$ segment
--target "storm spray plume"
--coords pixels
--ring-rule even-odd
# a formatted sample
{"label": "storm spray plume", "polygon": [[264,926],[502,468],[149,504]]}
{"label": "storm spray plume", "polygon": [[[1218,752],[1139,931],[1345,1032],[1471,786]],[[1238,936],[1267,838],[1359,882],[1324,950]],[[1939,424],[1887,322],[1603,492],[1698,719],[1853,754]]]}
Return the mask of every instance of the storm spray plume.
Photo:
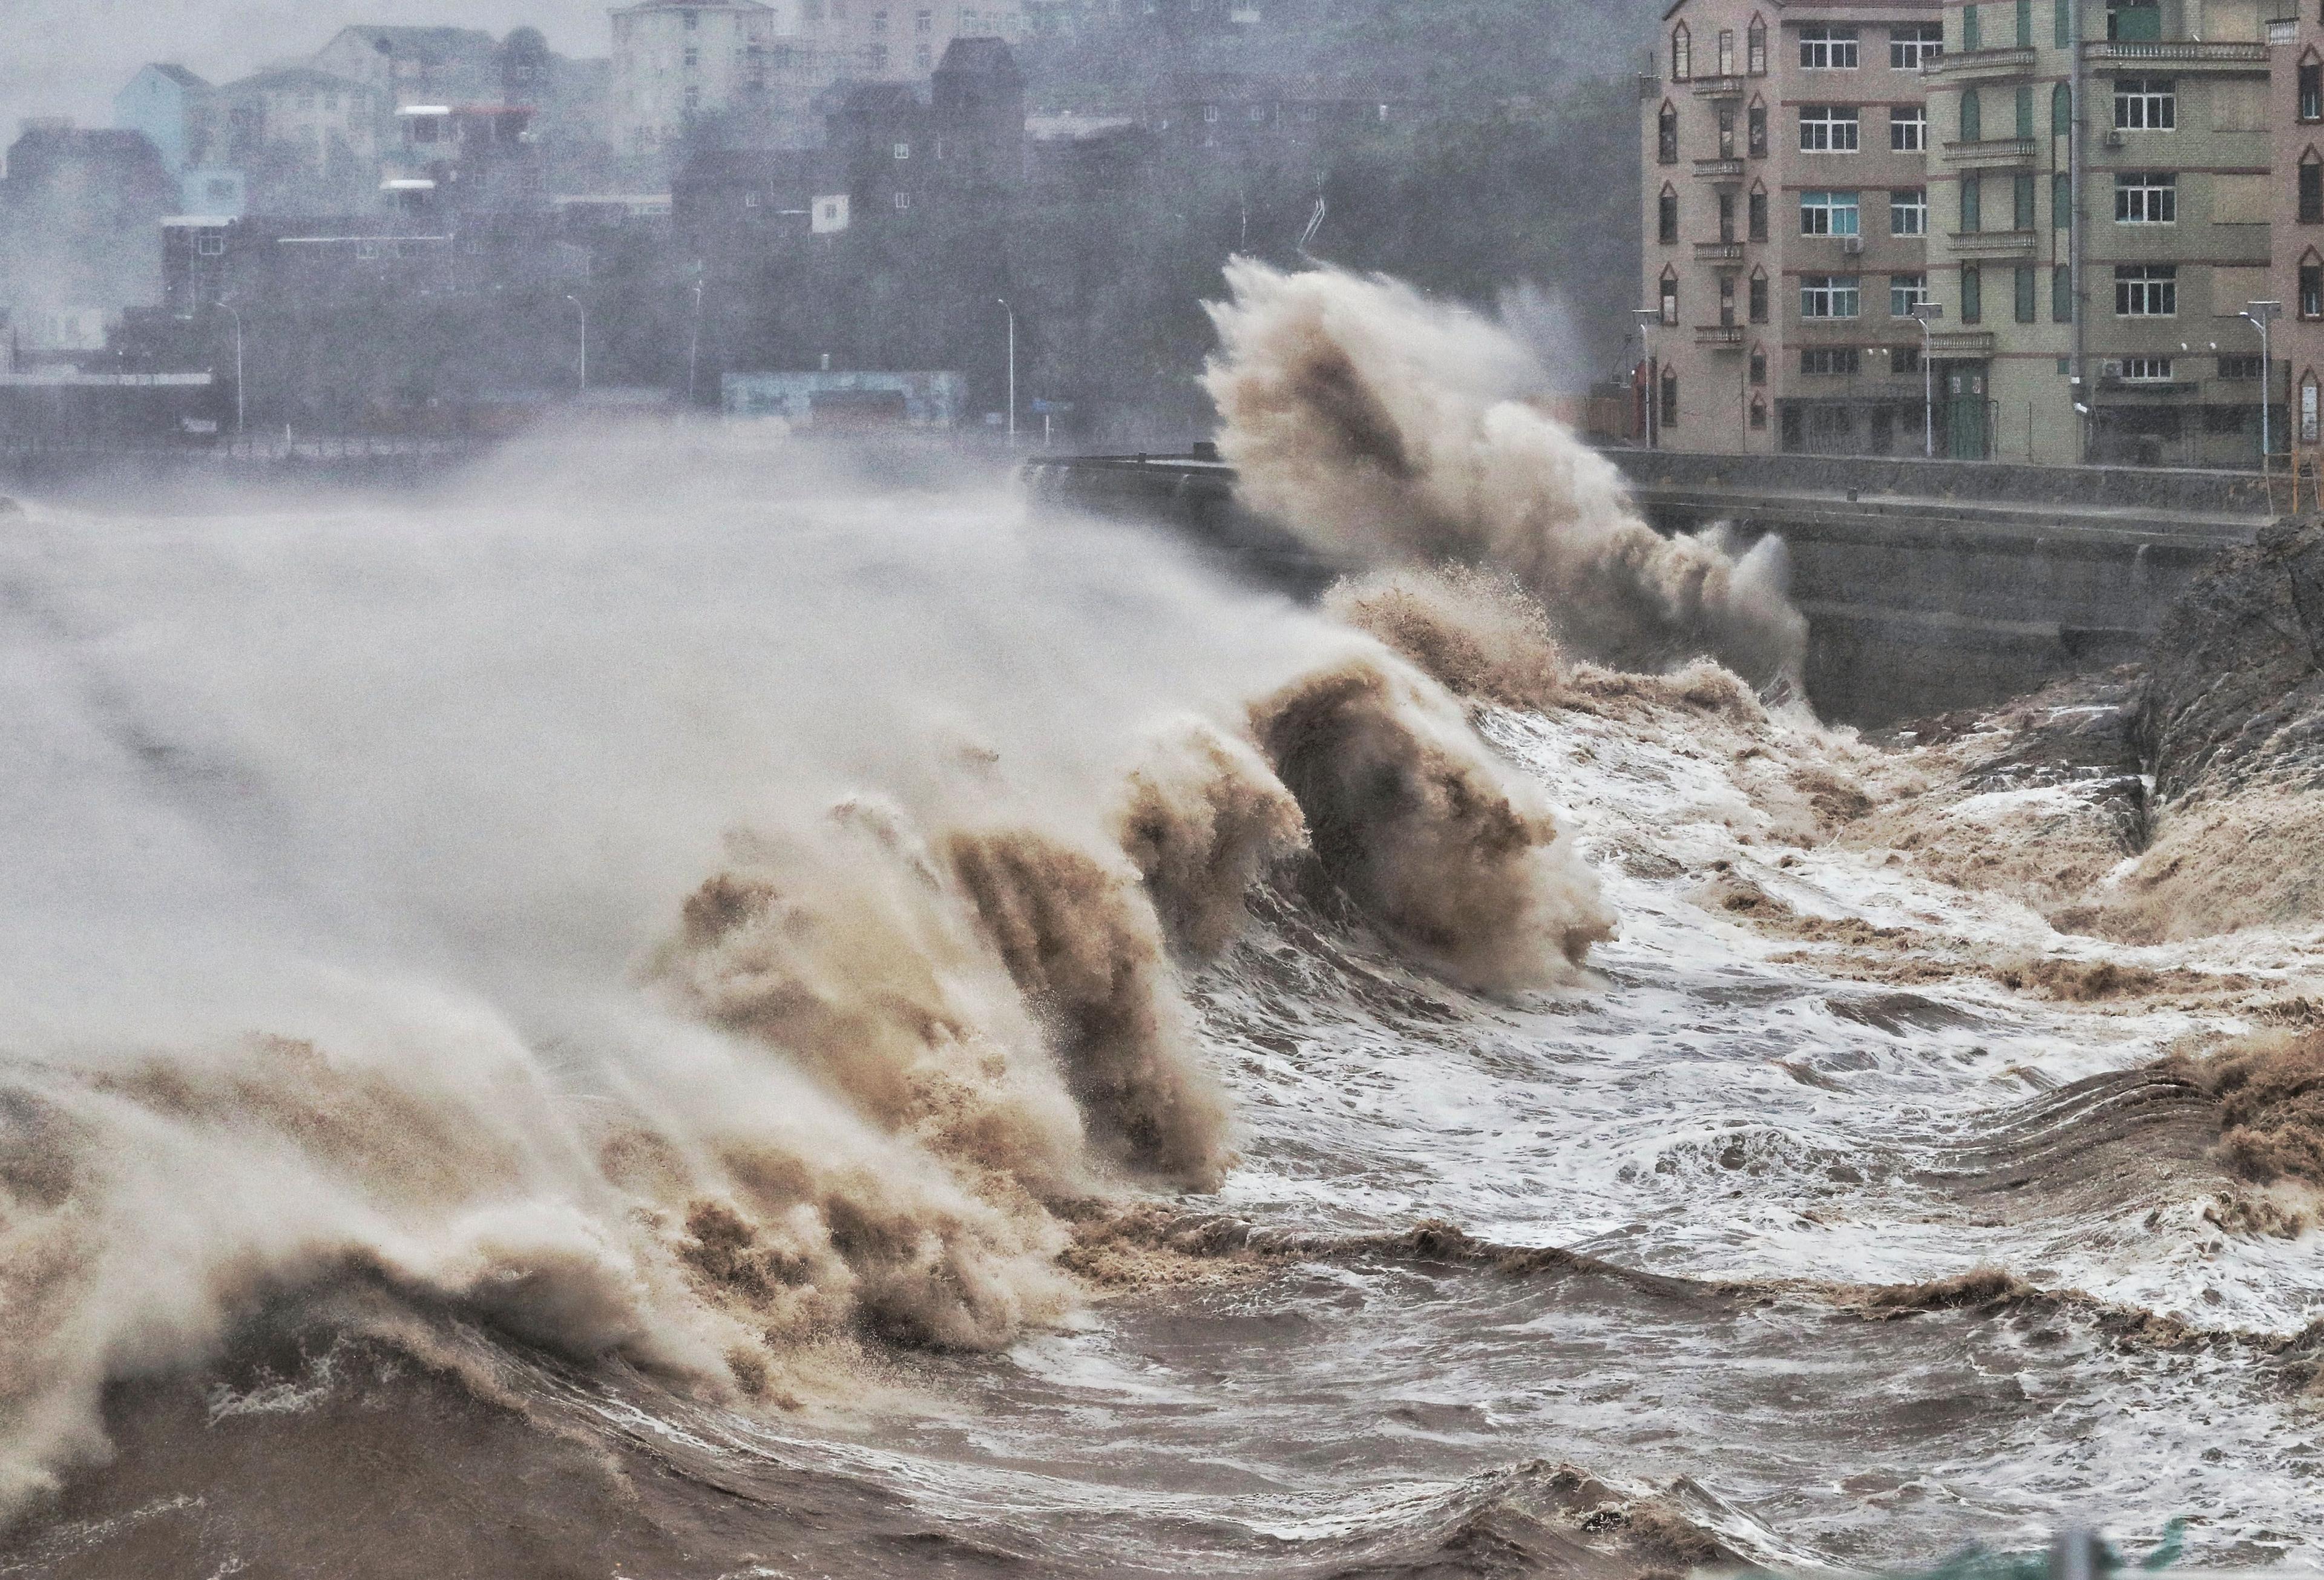
{"label": "storm spray plume", "polygon": [[1786,596],[1787,561],[1779,541],[1767,537],[1738,555],[1723,530],[1666,540],[1634,513],[1615,467],[1520,397],[1543,383],[1537,363],[1516,337],[1475,313],[1426,300],[1405,284],[1329,270],[1287,273],[1244,258],[1227,269],[1231,299],[1210,309],[1222,345],[1204,379],[1222,417],[1221,453],[1238,467],[1242,498],[1323,550],[1371,564],[1428,565],[1451,560],[1507,570],[1547,608],[1561,637],[1583,657],[1647,670],[1708,653],[1762,687],[1801,676],[1807,626]]}

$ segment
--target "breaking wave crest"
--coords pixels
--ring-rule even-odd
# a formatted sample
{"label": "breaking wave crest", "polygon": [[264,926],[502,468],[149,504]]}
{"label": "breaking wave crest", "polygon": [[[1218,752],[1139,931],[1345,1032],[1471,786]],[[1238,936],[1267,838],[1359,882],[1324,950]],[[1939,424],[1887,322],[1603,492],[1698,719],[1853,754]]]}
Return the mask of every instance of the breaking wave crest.
{"label": "breaking wave crest", "polygon": [[1231,300],[1210,310],[1222,345],[1204,380],[1222,416],[1221,453],[1237,467],[1240,494],[1254,507],[1318,545],[1371,564],[1432,564],[1449,559],[1507,571],[1541,601],[1565,642],[1590,658],[1647,670],[1707,653],[1760,686],[1801,675],[1807,625],[1788,600],[1784,545],[1769,537],[1741,552],[1723,530],[1666,540],[1637,516],[1614,467],[1520,397],[1543,381],[1517,338],[1475,314],[1427,300],[1403,283],[1327,269],[1288,274],[1244,258],[1228,266]]}

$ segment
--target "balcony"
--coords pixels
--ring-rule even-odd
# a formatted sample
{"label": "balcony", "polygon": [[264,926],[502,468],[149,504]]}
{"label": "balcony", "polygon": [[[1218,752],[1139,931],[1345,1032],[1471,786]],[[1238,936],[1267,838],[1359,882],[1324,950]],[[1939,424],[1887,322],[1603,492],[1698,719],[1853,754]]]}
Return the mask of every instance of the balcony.
{"label": "balcony", "polygon": [[1957,233],[1950,237],[1953,257],[1964,260],[2026,260],[2036,256],[2041,232],[2034,230]]}
{"label": "balcony", "polygon": [[1738,76],[1727,75],[1697,79],[1692,86],[1692,94],[1699,98],[1719,100],[1741,98],[1746,91],[1745,79]]}
{"label": "balcony", "polygon": [[1945,158],[1950,164],[1963,170],[2001,169],[2029,166],[2035,161],[2037,142],[2030,138],[2006,138],[1966,142],[1951,142],[1942,144]]}
{"label": "balcony", "polygon": [[1693,161],[1696,178],[1714,181],[1733,181],[1739,182],[1744,173],[1744,162],[1735,157]]}
{"label": "balcony", "polygon": [[1923,79],[1931,83],[1967,83],[1993,79],[2006,79],[2032,75],[2035,62],[2035,51],[2031,48],[2011,47],[1946,53],[1922,64]]}
{"label": "balcony", "polygon": [[1694,330],[1694,344],[1699,346],[1729,349],[1740,349],[1746,332],[1741,325],[1717,325],[1697,326]]}
{"label": "balcony", "polygon": [[2181,40],[2153,42],[2105,41],[2084,43],[2084,61],[2101,67],[2165,67],[2176,75],[2205,71],[2240,73],[2265,72],[2268,66],[2267,45],[2258,42]]}
{"label": "balcony", "polygon": [[1696,261],[1706,263],[1739,263],[1743,257],[1743,243],[1731,241],[1697,242],[1693,249]]}
{"label": "balcony", "polygon": [[1994,354],[1997,342],[1997,332],[1973,329],[1953,329],[1932,332],[1927,336],[1927,353],[1932,359],[1951,360],[1988,357]]}

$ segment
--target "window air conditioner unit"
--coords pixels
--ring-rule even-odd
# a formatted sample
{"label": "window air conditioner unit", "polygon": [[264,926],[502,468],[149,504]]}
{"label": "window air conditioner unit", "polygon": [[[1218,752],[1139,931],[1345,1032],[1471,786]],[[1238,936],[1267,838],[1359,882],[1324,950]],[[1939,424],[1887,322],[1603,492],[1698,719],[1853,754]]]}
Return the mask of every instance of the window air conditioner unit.
{"label": "window air conditioner unit", "polygon": [[2106,360],[2101,363],[2100,374],[2103,379],[2120,381],[2124,374],[2124,363],[2119,360]]}
{"label": "window air conditioner unit", "polygon": [[2105,136],[2105,146],[2110,149],[2121,149],[2126,144],[2123,133],[2119,130],[2109,130]]}
{"label": "window air conditioner unit", "polygon": [[1851,255],[1862,254],[1864,247],[1864,240],[1860,235],[1844,236],[1842,242],[1842,249],[1844,254]]}

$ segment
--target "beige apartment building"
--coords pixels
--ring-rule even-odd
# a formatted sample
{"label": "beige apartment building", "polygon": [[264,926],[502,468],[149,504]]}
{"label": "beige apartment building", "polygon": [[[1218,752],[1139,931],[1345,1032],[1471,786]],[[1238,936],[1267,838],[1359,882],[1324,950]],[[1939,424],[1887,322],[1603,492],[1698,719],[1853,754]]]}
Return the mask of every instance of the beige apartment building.
{"label": "beige apartment building", "polygon": [[[2260,341],[2243,310],[2270,294],[2270,0],[1682,0],[1666,14],[1656,82],[1646,101],[1646,303],[1662,310],[1652,336],[1660,441],[1672,448],[2026,460],[2189,465],[2255,463],[2260,439]],[[1909,310],[1925,300],[1941,315],[1923,323]]]}
{"label": "beige apartment building", "polygon": [[2295,15],[2270,22],[2273,82],[2269,107],[2273,173],[2270,185],[2275,244],[2268,298],[2281,304],[2282,315],[2273,325],[2273,354],[2278,367],[2277,394],[2287,405],[2272,436],[2276,447],[2304,452],[2324,443],[2324,24],[2318,6],[2300,5]]}

